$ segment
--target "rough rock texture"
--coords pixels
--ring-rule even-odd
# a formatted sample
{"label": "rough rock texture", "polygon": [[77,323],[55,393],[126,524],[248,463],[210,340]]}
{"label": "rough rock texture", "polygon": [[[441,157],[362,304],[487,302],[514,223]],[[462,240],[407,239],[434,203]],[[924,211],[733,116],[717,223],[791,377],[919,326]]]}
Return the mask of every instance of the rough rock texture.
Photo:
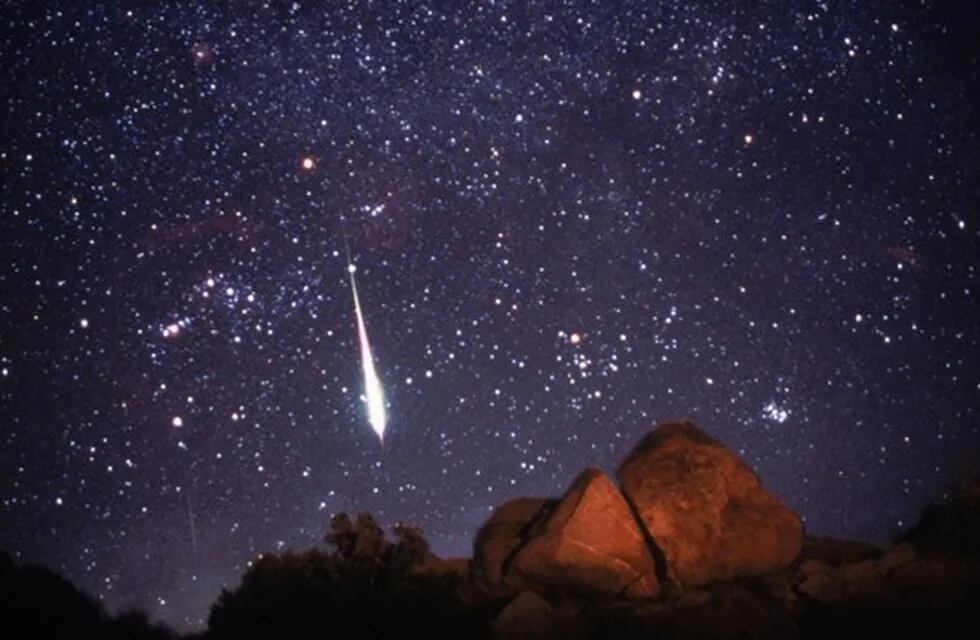
{"label": "rough rock texture", "polygon": [[862,599],[867,600],[882,600],[888,596],[886,581],[877,569],[877,560],[867,559],[857,562],[835,566],[818,561],[808,560],[802,563],[800,567],[801,580],[797,588],[800,593],[819,602],[830,604],[839,604]]}
{"label": "rough rock texture", "polygon": [[558,637],[558,626],[553,608],[544,598],[532,591],[524,591],[506,606],[497,617],[492,626],[492,637],[504,640],[547,640]]}
{"label": "rough rock texture", "polygon": [[523,583],[540,587],[634,598],[653,598],[660,592],[653,557],[627,502],[613,482],[598,468],[589,468],[582,472],[549,515],[530,529],[528,542],[517,552],[510,569]]}
{"label": "rough rock texture", "polygon": [[552,501],[541,498],[516,498],[505,503],[496,509],[490,518],[479,530],[474,541],[474,550],[471,568],[474,584],[487,594],[499,596],[513,595],[522,587],[511,579],[504,577],[504,565],[527,538],[527,530],[535,520],[539,519]]}
{"label": "rough rock texture", "polygon": [[975,601],[980,590],[980,562],[968,556],[954,555],[920,549],[907,542],[890,547],[879,558],[869,558],[836,566],[808,559],[800,565],[798,591],[814,601],[826,604],[851,604],[870,602],[883,602],[909,610],[925,607],[952,606],[965,603],[971,598]]}
{"label": "rough rock texture", "polygon": [[805,536],[801,556],[802,560],[813,560],[835,566],[857,562],[868,559],[876,559],[882,557],[883,551],[880,547],[866,542],[813,536]]}
{"label": "rough rock texture", "polygon": [[642,440],[620,467],[617,474],[624,492],[665,557],[669,576],[681,584],[698,585],[739,576],[759,574],[788,566],[800,554],[803,530],[799,517],[783,505],[780,500],[763,489],[756,475],[730,451],[689,423],[668,423],[658,427]]}
{"label": "rough rock texture", "polygon": [[901,543],[891,547],[881,556],[878,565],[878,572],[886,576],[892,573],[895,569],[912,562],[916,559],[917,553],[915,546],[909,543]]}
{"label": "rough rock texture", "polygon": [[710,600],[701,606],[683,607],[668,609],[655,618],[655,629],[660,637],[687,638],[702,640],[730,640],[747,638],[773,640],[791,640],[799,637],[797,626],[792,614],[780,605],[744,589],[729,586],[714,591]]}
{"label": "rough rock texture", "polygon": [[470,562],[468,558],[460,558],[456,557],[444,559],[430,553],[422,560],[410,568],[410,575],[425,578],[432,578],[441,577],[462,580],[468,579],[470,570]]}
{"label": "rough rock texture", "polygon": [[980,605],[980,561],[973,555],[951,554],[928,549],[917,549],[913,557],[903,562],[893,562],[889,567],[883,559],[879,571],[885,574],[890,591],[894,596],[894,600],[901,602],[903,606],[913,606],[917,603],[926,600],[931,603],[947,604],[954,603],[968,604],[975,612]]}
{"label": "rough rock texture", "polygon": [[656,603],[615,603],[605,607],[587,609],[563,629],[562,640],[576,640],[649,638],[679,640],[795,640],[799,635],[793,614],[778,603],[733,583],[721,583],[708,587],[675,594],[669,600]]}

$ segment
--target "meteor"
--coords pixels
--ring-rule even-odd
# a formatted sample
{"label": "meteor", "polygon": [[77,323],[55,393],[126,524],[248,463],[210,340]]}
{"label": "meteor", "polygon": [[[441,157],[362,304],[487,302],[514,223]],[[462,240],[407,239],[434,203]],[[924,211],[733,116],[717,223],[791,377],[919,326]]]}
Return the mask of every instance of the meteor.
{"label": "meteor", "polygon": [[368,422],[383,444],[386,421],[384,402],[383,389],[377,374],[358,296],[355,278],[356,266],[348,261],[348,271],[350,275],[360,348],[364,381],[364,393],[366,400],[368,415]]}

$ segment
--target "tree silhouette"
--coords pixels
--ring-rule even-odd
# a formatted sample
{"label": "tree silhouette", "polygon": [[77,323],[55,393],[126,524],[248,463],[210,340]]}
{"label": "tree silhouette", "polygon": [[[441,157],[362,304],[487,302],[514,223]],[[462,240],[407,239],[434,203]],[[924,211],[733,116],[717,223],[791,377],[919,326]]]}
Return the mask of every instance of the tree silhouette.
{"label": "tree silhouette", "polygon": [[976,557],[980,555],[980,473],[973,473],[954,484],[944,499],[932,503],[924,508],[918,522],[899,539],[912,542],[924,548],[968,555]]}
{"label": "tree silhouette", "polygon": [[342,512],[333,517],[324,539],[331,551],[315,549],[300,553],[263,556],[247,571],[237,591],[224,591],[210,611],[208,636],[215,638],[325,637],[345,628],[353,631],[356,637],[371,638],[377,637],[480,638],[487,627],[488,612],[478,607],[462,607],[457,594],[462,578],[448,574],[421,575],[413,570],[432,559],[428,544],[418,527],[403,525],[394,526],[395,542],[389,542],[371,514],[361,513],[353,521]]}
{"label": "tree silhouette", "polygon": [[164,627],[150,623],[143,612],[129,612],[115,618],[109,616],[95,600],[79,590],[70,582],[47,568],[35,566],[16,566],[8,554],[0,551],[0,621],[2,621],[4,638],[41,638],[57,640],[100,638],[112,640],[167,640],[174,635]]}

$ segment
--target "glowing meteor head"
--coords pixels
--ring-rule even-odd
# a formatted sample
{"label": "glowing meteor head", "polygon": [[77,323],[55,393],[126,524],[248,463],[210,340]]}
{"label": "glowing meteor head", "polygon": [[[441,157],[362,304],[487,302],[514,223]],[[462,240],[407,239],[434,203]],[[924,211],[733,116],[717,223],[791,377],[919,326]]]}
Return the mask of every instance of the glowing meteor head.
{"label": "glowing meteor head", "polygon": [[380,384],[375,380],[375,389],[367,394],[368,414],[368,420],[373,430],[383,443],[386,424],[386,418],[383,395]]}
{"label": "glowing meteor head", "polygon": [[356,266],[353,264],[349,264],[347,269],[350,274],[354,274],[356,271]]}

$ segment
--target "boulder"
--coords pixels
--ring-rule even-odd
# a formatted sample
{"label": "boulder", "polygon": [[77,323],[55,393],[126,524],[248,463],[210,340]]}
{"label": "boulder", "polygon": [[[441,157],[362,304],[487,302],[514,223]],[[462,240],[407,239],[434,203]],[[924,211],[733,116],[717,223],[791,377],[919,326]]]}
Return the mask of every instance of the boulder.
{"label": "boulder", "polygon": [[589,468],[581,473],[549,515],[529,529],[529,539],[517,552],[510,569],[523,583],[546,589],[566,590],[605,596],[624,596],[628,598],[645,599],[656,597],[660,587],[651,550],[625,499],[613,482],[598,468]]}
{"label": "boulder", "polygon": [[783,570],[770,572],[755,576],[741,577],[736,580],[737,584],[768,601],[778,604],[788,611],[795,613],[800,612],[803,606],[798,589],[801,577],[799,567],[794,566]]}
{"label": "boulder", "polygon": [[916,560],[917,553],[915,547],[911,543],[905,542],[894,545],[886,550],[878,565],[878,569],[881,574],[886,576],[890,574],[897,568],[910,563]]}
{"label": "boulder", "polygon": [[640,603],[618,604],[588,611],[570,627],[569,631],[585,630],[581,635],[565,634],[562,638],[650,638],[680,640],[794,640],[800,636],[794,615],[779,604],[733,583],[718,583],[702,589],[688,590],[672,593],[669,599],[654,604]]}
{"label": "boulder", "polygon": [[786,567],[798,557],[802,545],[803,529],[801,520],[775,496],[763,489],[758,478],[746,464],[722,445],[687,422],[660,425],[643,439],[621,465],[617,473],[624,493],[665,559],[669,577],[683,585],[698,585],[739,576],[756,575]]}
{"label": "boulder", "polygon": [[747,590],[730,585],[715,590],[710,599],[700,606],[667,609],[654,618],[656,637],[705,640],[738,640],[743,639],[794,640],[800,636],[793,614],[780,605]]}
{"label": "boulder", "polygon": [[881,571],[887,578],[887,583],[898,602],[907,607],[920,607],[925,603],[937,606],[947,606],[970,603],[969,608],[974,609],[978,601],[977,595],[980,591],[980,559],[960,553],[946,553],[918,548],[911,554],[897,550],[904,545],[897,545],[895,552],[885,556],[903,554],[906,561],[892,564]]}
{"label": "boulder", "polygon": [[501,597],[513,595],[520,590],[520,586],[510,579],[504,577],[504,565],[527,538],[527,530],[535,520],[539,518],[552,501],[542,498],[529,498],[525,497],[511,500],[496,508],[491,516],[478,531],[474,541],[474,548],[471,571],[473,581],[476,586],[487,594]]}
{"label": "boulder", "polygon": [[545,599],[533,591],[524,591],[506,606],[497,617],[491,626],[492,637],[504,640],[546,640],[558,637],[558,625],[553,608]]}
{"label": "boulder", "polygon": [[800,564],[800,579],[797,590],[802,594],[820,602],[839,602],[843,600],[843,587],[834,566],[817,560],[806,560]]}
{"label": "boulder", "polygon": [[800,582],[797,587],[798,592],[813,600],[826,604],[852,604],[873,601],[887,601],[890,596],[889,588],[878,568],[879,561],[870,558],[855,562],[836,566],[818,561],[808,560],[803,562],[800,567]]}
{"label": "boulder", "polygon": [[801,556],[801,560],[814,560],[835,566],[857,562],[868,559],[879,559],[884,552],[880,547],[866,542],[851,540],[812,536],[805,536]]}
{"label": "boulder", "polygon": [[469,559],[456,557],[444,559],[430,552],[423,559],[412,566],[409,571],[410,575],[421,578],[434,579],[443,579],[464,580],[469,577]]}

